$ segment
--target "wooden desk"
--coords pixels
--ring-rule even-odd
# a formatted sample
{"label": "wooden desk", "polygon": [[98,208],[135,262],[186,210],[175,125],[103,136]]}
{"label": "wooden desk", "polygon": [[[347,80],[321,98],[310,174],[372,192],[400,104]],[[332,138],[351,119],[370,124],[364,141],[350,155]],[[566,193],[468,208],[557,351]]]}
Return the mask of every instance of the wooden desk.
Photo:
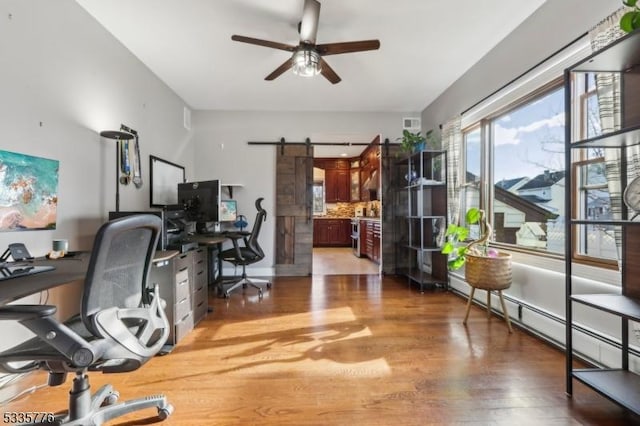
{"label": "wooden desk", "polygon": [[[5,304],[18,299],[50,289],[54,287],[77,281],[84,281],[91,256],[91,252],[77,252],[76,256],[57,259],[36,258],[34,261],[27,263],[31,266],[54,266],[54,270],[47,271],[30,275],[21,276],[0,281],[0,304]],[[157,251],[154,257],[154,262],[175,256],[179,252],[171,251],[165,252]]]}
{"label": "wooden desk", "polygon": [[53,260],[42,258],[37,258],[29,265],[38,266],[54,266],[54,270],[42,272],[37,274],[27,275],[0,281],[0,304],[5,304],[18,299],[58,286],[75,281],[80,281],[84,280],[88,267],[90,256],[90,252],[79,252],[75,256]]}

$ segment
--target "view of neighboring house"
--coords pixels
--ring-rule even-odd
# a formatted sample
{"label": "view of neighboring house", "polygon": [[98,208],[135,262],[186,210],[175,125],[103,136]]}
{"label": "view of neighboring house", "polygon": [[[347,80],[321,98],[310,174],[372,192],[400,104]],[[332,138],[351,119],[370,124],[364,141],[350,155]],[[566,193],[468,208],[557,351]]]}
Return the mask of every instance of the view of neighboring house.
{"label": "view of neighboring house", "polygon": [[517,188],[517,194],[526,199],[546,209],[562,218],[564,217],[564,194],[565,188],[564,184],[565,170],[553,172],[545,169],[544,173],[538,175],[524,184]]}
{"label": "view of neighboring house", "polygon": [[521,177],[517,178],[507,179],[503,179],[496,183],[496,187],[500,187],[513,193],[517,193],[518,189],[528,182],[531,179],[527,177]]}
{"label": "view of neighboring house", "polygon": [[[564,211],[562,204],[564,195],[564,172],[546,172],[533,178],[523,177],[502,180],[494,185],[494,191],[495,199],[493,220],[494,236],[496,241],[511,244],[516,244],[537,249],[552,249],[556,251],[561,251],[564,243],[563,237],[550,239],[549,234],[562,229],[562,215]],[[478,204],[470,204],[469,200],[478,199],[477,188],[468,191],[466,199],[469,206]],[[467,182],[476,182],[480,180],[468,171],[467,176]]]}

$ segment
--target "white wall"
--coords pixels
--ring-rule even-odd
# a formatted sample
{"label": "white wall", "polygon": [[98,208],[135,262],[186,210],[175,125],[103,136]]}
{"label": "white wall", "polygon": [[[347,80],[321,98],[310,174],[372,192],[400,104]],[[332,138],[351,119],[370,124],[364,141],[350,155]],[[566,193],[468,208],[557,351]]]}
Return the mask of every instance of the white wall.
{"label": "white wall", "polygon": [[234,190],[234,198],[238,200],[238,210],[248,218],[251,225],[255,216],[254,200],[259,197],[265,197],[263,204],[268,213],[267,221],[264,225],[260,242],[266,254],[266,258],[253,267],[253,274],[271,274],[274,263],[275,231],[274,225],[275,191],[275,171],[277,147],[248,145],[247,141],[279,141],[282,136],[288,141],[304,141],[307,137],[318,142],[317,135],[348,134],[379,134],[393,142],[402,134],[402,117],[417,116],[410,112],[400,113],[310,112],[198,111],[193,114],[196,153],[194,180],[218,179],[224,182],[245,184],[244,188]]}
{"label": "white wall", "polygon": [[547,0],[543,5],[433,102],[425,108],[422,114],[422,124],[425,129],[434,128],[462,112],[583,34],[623,4],[618,0]]}
{"label": "white wall", "polygon": [[[73,0],[1,0],[0,6],[0,149],[60,160],[57,230],[50,231],[0,232],[0,251],[12,242],[24,242],[34,256],[42,256],[50,250],[52,238],[68,238],[71,250],[90,250],[96,230],[115,206],[115,144],[98,136],[101,130],[118,130],[121,123],[139,131],[144,185],[139,191],[131,185],[121,188],[121,210],[149,209],[149,153],[193,168],[193,148],[190,144],[191,134],[182,127],[183,101],[156,77]],[[70,311],[77,307],[77,288],[68,297]],[[4,325],[0,323],[0,335],[6,336]],[[3,338],[0,347],[5,345],[8,339]]]}

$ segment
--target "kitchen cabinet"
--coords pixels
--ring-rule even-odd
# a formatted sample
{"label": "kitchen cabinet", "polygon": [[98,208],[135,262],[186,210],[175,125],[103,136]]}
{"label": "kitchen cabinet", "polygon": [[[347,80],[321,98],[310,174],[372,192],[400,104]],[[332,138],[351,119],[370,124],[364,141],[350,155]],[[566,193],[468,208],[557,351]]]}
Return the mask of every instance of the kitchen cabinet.
{"label": "kitchen cabinet", "polygon": [[362,255],[379,264],[381,260],[381,224],[379,219],[364,219],[360,219],[360,236]]}
{"label": "kitchen cabinet", "polygon": [[[640,268],[638,261],[640,242],[640,223],[633,221],[633,213],[622,205],[621,220],[601,220],[585,217],[574,201],[578,199],[577,188],[581,188],[581,182],[571,183],[571,178],[580,179],[581,173],[567,173],[566,191],[567,211],[565,250],[566,336],[566,386],[568,395],[572,394],[573,378],[616,403],[635,413],[640,415],[640,376],[630,369],[629,348],[630,321],[640,322]],[[617,150],[621,156],[619,182],[623,192],[627,185],[627,148],[640,144],[640,127],[638,123],[638,92],[630,89],[631,85],[623,83],[637,79],[640,62],[640,33],[636,31],[621,38],[565,70],[565,93],[572,94],[577,75],[581,73],[614,72],[621,76],[623,82],[621,96],[624,107],[621,130],[578,141],[572,139],[572,130],[582,117],[573,117],[572,102],[565,103],[565,115],[568,124],[565,130],[566,158],[565,170],[574,171],[576,166],[573,159],[580,157],[576,154],[590,149]],[[578,229],[584,229],[588,226],[615,226],[620,228],[621,240],[621,292],[604,294],[574,293],[573,259],[579,239],[576,234]],[[586,368],[574,368],[574,359],[573,332],[585,326],[576,321],[573,314],[575,304],[580,305],[580,309],[591,309],[617,316],[620,326],[620,361],[615,367],[593,366]]]}
{"label": "kitchen cabinet", "polygon": [[360,187],[360,168],[351,168],[350,173],[350,201],[355,202],[360,201],[361,188]]}
{"label": "kitchen cabinet", "polygon": [[351,246],[351,219],[314,219],[313,246],[315,247],[330,246],[336,247],[340,246],[349,247]]}
{"label": "kitchen cabinet", "polygon": [[[361,156],[360,167],[360,201],[372,201],[378,199],[378,190],[380,186],[380,153],[379,146],[375,145],[367,148]],[[372,178],[376,182],[371,182]]]}
{"label": "kitchen cabinet", "polygon": [[325,203],[348,202],[351,200],[350,194],[351,190],[350,185],[350,161],[346,159],[319,158],[314,160],[314,167],[320,168],[325,171],[325,179],[324,183],[325,199]]}
{"label": "kitchen cabinet", "polygon": [[373,227],[372,240],[373,245],[372,248],[372,258],[371,258],[374,262],[379,264],[381,259],[381,224],[378,220],[372,223]]}
{"label": "kitchen cabinet", "polygon": [[361,168],[360,171],[360,201],[371,201],[370,193],[369,190],[365,189],[365,183],[369,177],[369,169],[368,167],[366,168]]}
{"label": "kitchen cabinet", "polygon": [[325,202],[329,203],[344,202],[350,202],[350,173],[349,169],[325,169]]}

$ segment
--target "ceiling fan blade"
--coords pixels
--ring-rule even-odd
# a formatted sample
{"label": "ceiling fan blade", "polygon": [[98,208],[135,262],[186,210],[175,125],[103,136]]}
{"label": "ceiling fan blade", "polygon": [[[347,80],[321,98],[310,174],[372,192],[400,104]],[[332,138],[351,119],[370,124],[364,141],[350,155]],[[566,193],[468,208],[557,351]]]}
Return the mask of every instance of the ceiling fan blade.
{"label": "ceiling fan blade", "polygon": [[321,74],[326,78],[333,84],[337,84],[342,80],[328,64],[324,59],[320,58]]}
{"label": "ceiling fan blade", "polygon": [[231,39],[235,41],[256,45],[293,52],[297,47],[286,44],[248,37],[236,35],[232,35]]}
{"label": "ceiling fan blade", "polygon": [[305,0],[300,27],[300,38],[302,43],[315,44],[317,34],[320,9],[320,3],[316,0]]}
{"label": "ceiling fan blade", "polygon": [[265,80],[269,80],[269,81],[273,80],[281,75],[286,71],[293,67],[293,58],[290,58],[286,61],[270,74],[266,77],[265,76]]}
{"label": "ceiling fan blade", "polygon": [[379,40],[362,40],[364,41],[343,42],[323,44],[316,45],[316,50],[322,55],[331,55],[364,51],[375,50],[379,49],[380,45]]}

